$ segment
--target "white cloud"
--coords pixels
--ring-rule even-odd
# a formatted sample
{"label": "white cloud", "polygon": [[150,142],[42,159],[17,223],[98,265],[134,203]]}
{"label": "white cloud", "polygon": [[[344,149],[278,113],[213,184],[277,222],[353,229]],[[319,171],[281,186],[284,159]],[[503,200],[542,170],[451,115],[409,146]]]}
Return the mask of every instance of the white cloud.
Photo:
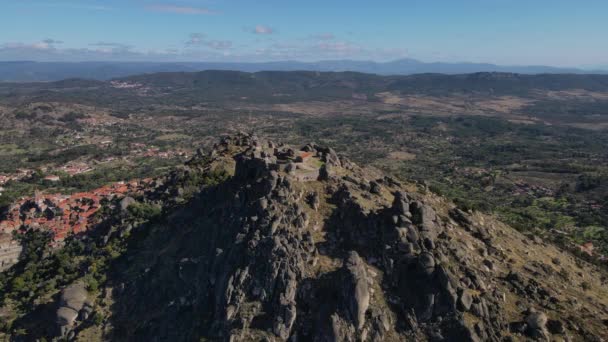
{"label": "white cloud", "polygon": [[45,39],[41,42],[51,45],[60,44],[64,44],[63,43],[62,41],[48,38],[46,39]]}
{"label": "white cloud", "polygon": [[0,60],[76,61],[228,61],[243,62],[288,60],[314,61],[328,59],[357,59],[388,60],[400,58],[407,55],[407,51],[403,49],[390,49],[374,48],[362,45],[352,41],[340,39],[329,33],[311,35],[303,39],[287,40],[281,40],[273,38],[257,39],[249,44],[238,43],[228,40],[214,39],[206,34],[194,32],[190,34],[181,44],[159,49],[145,49],[124,43],[108,41],[100,41],[89,44],[83,48],[64,48],[61,41],[48,38],[35,43],[22,42],[0,43]]}
{"label": "white cloud", "polygon": [[208,40],[206,34],[202,33],[191,33],[188,40],[185,43],[186,47],[206,47],[217,50],[227,50],[231,49],[233,45],[231,41],[225,40]]}
{"label": "white cloud", "polygon": [[272,34],[276,32],[273,28],[263,25],[256,25],[253,29],[249,30],[253,33],[259,35],[268,35]]}
{"label": "white cloud", "polygon": [[205,43],[205,45],[213,49],[220,50],[227,50],[231,48],[232,48],[232,43],[231,41],[217,40],[213,40]]}
{"label": "white cloud", "polygon": [[334,34],[330,33],[318,33],[320,34],[315,34],[309,37],[315,40],[326,41],[330,40],[334,40],[336,38]]}
{"label": "white cloud", "polygon": [[322,42],[315,45],[314,48],[318,49],[318,50],[332,53],[347,54],[354,53],[362,51],[362,48],[358,46],[348,42],[340,41],[334,42]]}
{"label": "white cloud", "polygon": [[181,14],[192,15],[207,15],[213,14],[217,13],[207,8],[191,7],[186,6],[166,5],[151,5],[146,7],[148,10],[153,11],[160,12]]}
{"label": "white cloud", "polygon": [[186,41],[186,45],[188,46],[195,45],[199,45],[203,43],[205,38],[206,38],[206,35],[202,33],[191,33],[188,41]]}
{"label": "white cloud", "polygon": [[0,45],[0,49],[29,50],[50,50],[55,49],[55,45],[61,44],[64,42],[48,38],[41,41],[32,43],[28,43],[14,42],[5,43]]}
{"label": "white cloud", "polygon": [[44,42],[39,42],[31,45],[32,48],[37,49],[43,50],[47,49],[51,49],[52,47],[53,46]]}
{"label": "white cloud", "polygon": [[106,42],[103,41],[91,44],[88,45],[109,50],[121,50],[125,51],[126,50],[130,50],[134,48],[132,45],[129,45],[121,43],[111,42]]}
{"label": "white cloud", "polygon": [[[50,2],[48,3],[35,3],[35,6],[41,6],[53,8],[58,8],[75,10],[92,11],[110,11],[114,9],[114,8],[106,6],[100,5],[94,5],[80,4],[64,2]],[[29,5],[24,1],[22,3],[25,5]],[[34,7],[34,3],[28,4]]]}

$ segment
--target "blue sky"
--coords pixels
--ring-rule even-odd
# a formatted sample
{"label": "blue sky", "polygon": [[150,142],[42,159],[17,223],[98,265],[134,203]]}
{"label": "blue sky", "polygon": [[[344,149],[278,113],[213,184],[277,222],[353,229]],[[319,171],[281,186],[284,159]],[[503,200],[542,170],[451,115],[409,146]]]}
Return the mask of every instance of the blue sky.
{"label": "blue sky", "polygon": [[510,65],[537,64],[561,66],[595,67],[608,65],[608,0],[305,0],[105,0],[0,0],[0,61],[17,59],[74,61],[89,60],[154,61],[246,61],[350,59],[386,61],[407,57],[428,61],[458,61],[486,62]]}

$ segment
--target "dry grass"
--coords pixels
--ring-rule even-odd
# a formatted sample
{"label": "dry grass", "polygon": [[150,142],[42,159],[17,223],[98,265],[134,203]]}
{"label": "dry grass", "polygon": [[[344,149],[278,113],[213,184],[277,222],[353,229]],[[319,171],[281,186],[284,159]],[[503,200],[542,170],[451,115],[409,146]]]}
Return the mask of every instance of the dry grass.
{"label": "dry grass", "polygon": [[538,95],[552,99],[563,100],[608,100],[608,93],[600,92],[595,92],[582,89],[570,89],[572,90],[554,91],[537,92]]}
{"label": "dry grass", "polygon": [[507,96],[494,98],[478,101],[474,101],[473,105],[477,110],[484,111],[491,111],[505,114],[514,112],[520,110],[524,107],[532,103],[532,100],[525,99],[517,97]]}
{"label": "dry grass", "polygon": [[416,156],[415,154],[403,151],[395,151],[389,153],[388,158],[393,160],[402,161],[406,161],[413,160],[417,157]]}

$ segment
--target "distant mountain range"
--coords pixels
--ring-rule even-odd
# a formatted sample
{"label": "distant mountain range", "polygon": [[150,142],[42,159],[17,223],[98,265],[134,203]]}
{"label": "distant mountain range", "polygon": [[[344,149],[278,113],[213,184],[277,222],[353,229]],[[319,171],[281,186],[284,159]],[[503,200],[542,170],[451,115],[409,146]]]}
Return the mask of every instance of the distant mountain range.
{"label": "distant mountain range", "polygon": [[572,68],[563,68],[544,66],[505,66],[483,63],[451,63],[437,62],[429,63],[411,59],[401,59],[394,61],[381,63],[370,61],[338,60],[311,62],[285,61],[254,63],[191,62],[44,62],[18,61],[0,62],[0,81],[24,82],[35,81],[55,81],[70,78],[80,78],[100,80],[104,80],[146,73],[169,72],[190,72],[208,70],[231,70],[247,72],[272,71],[349,71],[387,75],[405,75],[425,73],[458,74],[481,72],[502,72],[526,74],[562,74],[566,73],[577,74],[608,74],[608,70],[588,70]]}
{"label": "distant mountain range", "polygon": [[[420,94],[442,97],[456,94],[482,97],[515,96],[534,99],[540,92],[570,90],[574,89],[591,92],[608,93],[608,74],[527,74],[486,72],[452,75],[433,73],[409,75],[381,75],[351,72],[281,71],[266,71],[253,73],[222,70],[207,70],[198,72],[164,72],[134,75],[109,81],[73,78],[52,82],[0,82],[0,97],[4,103],[19,104],[24,97],[35,98],[39,102],[74,102],[96,106],[106,106],[118,109],[134,106],[138,108],[155,105],[160,98],[162,103],[190,107],[203,103],[217,105],[221,108],[223,104],[240,102],[257,103],[288,103],[312,101],[328,101],[362,99],[378,101],[377,95],[383,93],[414,95]],[[578,112],[593,113],[605,113],[605,103],[590,104],[569,109],[557,104],[559,111],[568,111],[568,115]],[[556,110],[556,105],[544,109],[551,112]]]}

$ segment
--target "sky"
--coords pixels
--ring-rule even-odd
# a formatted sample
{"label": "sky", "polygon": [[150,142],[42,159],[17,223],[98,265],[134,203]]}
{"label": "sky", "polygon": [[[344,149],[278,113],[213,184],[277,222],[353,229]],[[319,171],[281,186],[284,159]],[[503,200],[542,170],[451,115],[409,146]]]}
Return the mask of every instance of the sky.
{"label": "sky", "polygon": [[73,61],[202,61],[253,62],[287,60],[311,61],[345,59],[384,61],[409,58],[430,62],[484,62],[505,65],[543,65],[594,68],[608,66],[608,1],[602,0],[243,0],[0,0],[0,60]]}

